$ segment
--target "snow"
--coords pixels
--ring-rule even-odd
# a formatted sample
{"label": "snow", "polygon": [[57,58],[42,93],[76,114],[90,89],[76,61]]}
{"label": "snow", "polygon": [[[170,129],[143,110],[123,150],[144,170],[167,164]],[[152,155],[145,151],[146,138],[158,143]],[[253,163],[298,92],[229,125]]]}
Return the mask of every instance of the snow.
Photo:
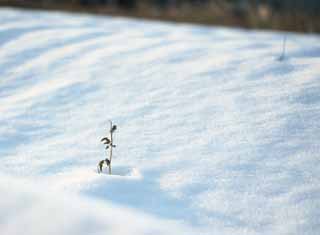
{"label": "snow", "polygon": [[[0,177],[0,234],[206,234],[241,235],[298,234],[317,235],[320,231],[320,164],[319,160],[320,114],[320,37],[316,35],[304,35],[287,33],[286,58],[279,62],[284,33],[153,22],[113,17],[101,17],[53,12],[16,10],[4,7],[0,11]],[[104,146],[99,141],[106,134],[110,118],[118,125],[114,141],[117,146],[114,152],[113,167],[114,175],[96,173],[97,162],[105,158]]]}
{"label": "snow", "polygon": [[[109,203],[96,201],[76,195],[68,194],[59,192],[44,192],[22,180],[14,180],[5,176],[1,178],[1,186],[0,191],[2,196],[0,204],[2,212],[0,216],[1,228],[1,234],[32,234],[36,235],[45,234],[129,234],[175,234],[180,233],[189,234],[190,229],[187,229],[177,222],[162,220],[143,213],[119,206],[115,206]],[[47,186],[42,186],[43,190]]]}

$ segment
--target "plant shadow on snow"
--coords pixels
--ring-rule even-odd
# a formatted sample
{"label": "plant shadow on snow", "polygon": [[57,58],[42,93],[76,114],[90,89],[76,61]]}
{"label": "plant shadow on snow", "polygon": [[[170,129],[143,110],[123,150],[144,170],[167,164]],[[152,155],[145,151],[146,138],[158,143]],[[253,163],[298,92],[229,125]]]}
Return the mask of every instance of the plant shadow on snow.
{"label": "plant shadow on snow", "polygon": [[[133,168],[126,167],[122,166],[117,166],[114,168],[112,168],[112,174],[110,176],[118,176],[133,177],[139,177],[139,171],[137,169]],[[106,167],[104,167],[101,174],[108,175],[109,177],[108,168]]]}
{"label": "plant shadow on snow", "polygon": [[320,48],[318,47],[314,47],[316,48],[313,48],[305,50],[300,50],[296,52],[291,53],[289,54],[293,57],[302,58],[320,58]]}
{"label": "plant shadow on snow", "polygon": [[160,189],[159,184],[149,179],[154,179],[158,177],[154,175],[160,173],[152,172],[144,172],[142,176],[139,169],[121,166],[114,166],[112,170],[112,175],[109,175],[106,167],[103,172],[103,177],[100,178],[98,183],[88,186],[88,188],[83,191],[84,194],[105,200],[109,200],[120,205],[140,210],[161,217],[175,219],[186,219],[194,221],[196,218],[187,218],[192,216],[192,214],[189,210],[186,202],[179,200],[179,201],[170,197]]}
{"label": "plant shadow on snow", "polygon": [[301,72],[302,71],[308,68],[308,66],[304,65],[293,65],[289,63],[285,62],[281,62],[279,63],[275,63],[257,71],[251,72],[253,73],[249,75],[250,80],[255,80],[260,79],[264,77],[284,76],[288,76],[293,73],[297,71]]}

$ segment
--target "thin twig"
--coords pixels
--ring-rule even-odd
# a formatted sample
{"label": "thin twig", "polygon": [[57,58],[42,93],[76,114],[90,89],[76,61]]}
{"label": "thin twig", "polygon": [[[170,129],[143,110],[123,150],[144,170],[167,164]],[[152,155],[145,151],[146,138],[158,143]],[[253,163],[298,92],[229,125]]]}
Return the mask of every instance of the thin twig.
{"label": "thin twig", "polygon": [[112,161],[112,152],[113,146],[112,148],[113,144],[113,134],[111,130],[112,130],[113,125],[111,120],[109,120],[110,124],[110,135],[111,133],[110,140],[110,149],[109,147],[110,151],[110,157],[109,172],[110,176],[112,173],[111,167]]}
{"label": "thin twig", "polygon": [[286,46],[287,38],[287,34],[285,34],[283,39],[282,48],[282,53],[280,57],[279,58],[278,57],[279,61],[283,61],[285,59],[286,53]]}

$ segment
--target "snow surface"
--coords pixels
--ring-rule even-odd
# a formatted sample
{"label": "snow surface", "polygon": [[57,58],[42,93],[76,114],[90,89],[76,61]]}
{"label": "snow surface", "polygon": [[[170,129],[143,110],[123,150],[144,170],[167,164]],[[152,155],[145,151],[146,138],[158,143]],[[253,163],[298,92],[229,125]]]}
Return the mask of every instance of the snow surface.
{"label": "snow surface", "polygon": [[[287,34],[287,55],[283,61],[279,61],[284,33],[246,30],[151,22],[120,18],[15,10],[3,7],[0,11],[0,167],[0,234],[158,234],[285,235],[318,235],[320,231],[320,143],[320,37],[316,35]],[[96,173],[97,162],[106,156],[100,140],[106,133],[110,118],[119,126],[114,138],[116,146],[113,166],[114,176]]]}

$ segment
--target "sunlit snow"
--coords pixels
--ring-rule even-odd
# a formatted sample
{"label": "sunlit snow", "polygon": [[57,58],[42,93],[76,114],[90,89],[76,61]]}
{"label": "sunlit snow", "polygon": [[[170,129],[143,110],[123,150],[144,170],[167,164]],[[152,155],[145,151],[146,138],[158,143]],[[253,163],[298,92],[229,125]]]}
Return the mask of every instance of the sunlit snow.
{"label": "sunlit snow", "polygon": [[[1,8],[0,13],[0,155],[0,234],[69,234],[157,234],[286,235],[319,235],[320,229],[320,37],[316,35],[305,35],[277,32],[257,31],[154,22],[121,18],[34,11],[26,11]],[[107,155],[100,140],[106,134],[109,126],[108,120],[113,120],[118,126],[116,133],[112,175],[97,173],[97,163]],[[280,62],[283,36],[287,34],[286,57]]]}

